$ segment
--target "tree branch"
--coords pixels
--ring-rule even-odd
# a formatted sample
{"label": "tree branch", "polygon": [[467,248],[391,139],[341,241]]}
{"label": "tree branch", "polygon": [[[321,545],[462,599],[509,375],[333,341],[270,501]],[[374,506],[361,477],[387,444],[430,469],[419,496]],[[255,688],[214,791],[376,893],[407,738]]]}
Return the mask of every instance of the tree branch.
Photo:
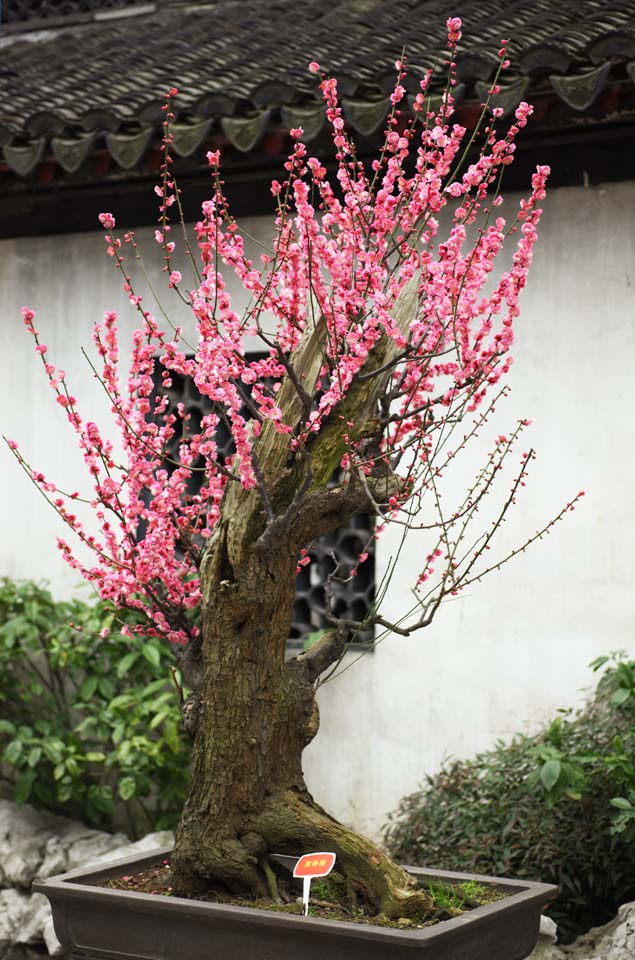
{"label": "tree branch", "polygon": [[304,666],[309,679],[312,683],[330,666],[341,658],[347,640],[350,634],[350,630],[343,622],[339,622],[334,629],[326,633],[307,651],[300,654],[296,657],[297,662]]}

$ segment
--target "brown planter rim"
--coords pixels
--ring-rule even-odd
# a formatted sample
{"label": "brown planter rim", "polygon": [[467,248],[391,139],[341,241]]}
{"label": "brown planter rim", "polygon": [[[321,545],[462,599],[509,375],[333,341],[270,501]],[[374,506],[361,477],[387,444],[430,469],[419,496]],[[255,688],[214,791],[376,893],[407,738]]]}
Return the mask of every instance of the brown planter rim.
{"label": "brown planter rim", "polygon": [[[309,917],[305,918],[272,911],[99,887],[94,885],[128,872],[140,871],[170,857],[172,845],[103,864],[81,868],[33,883],[33,891],[46,895],[52,904],[56,935],[71,958],[125,958],[129,960],[181,960],[187,951],[172,947],[176,931],[188,924],[212,937],[229,932],[246,943],[244,958],[270,960],[302,957],[306,960],[325,955],[358,958],[425,957],[431,960],[512,960],[523,960],[537,943],[542,908],[558,894],[558,887],[543,883],[416,867],[405,868],[418,879],[440,880],[455,884],[473,880],[508,894],[504,899],[475,908],[459,916],[419,930],[389,928]],[[150,942],[136,952],[130,942],[131,922],[135,924],[135,937],[145,922]],[[242,960],[238,940],[233,954],[211,951],[212,941],[208,940],[199,957],[229,956]],[[116,912],[119,920],[107,923],[106,914]],[[197,960],[198,954],[188,945],[189,960]],[[94,916],[94,937],[90,936],[90,915]],[[288,941],[288,950],[279,950],[280,941]],[[277,951],[269,943],[272,939],[279,943]],[[489,943],[486,953],[481,950],[484,942]],[[334,943],[344,950],[333,951]],[[293,862],[297,858],[278,858]]]}

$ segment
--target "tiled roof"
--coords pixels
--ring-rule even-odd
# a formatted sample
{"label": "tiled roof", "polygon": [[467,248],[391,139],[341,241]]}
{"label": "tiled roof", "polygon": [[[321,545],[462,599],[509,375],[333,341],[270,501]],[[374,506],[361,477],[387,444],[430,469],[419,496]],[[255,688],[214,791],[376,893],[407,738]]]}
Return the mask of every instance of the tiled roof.
{"label": "tiled roof", "polygon": [[461,16],[464,24],[458,93],[465,98],[480,99],[493,74],[500,38],[509,37],[512,66],[506,77],[500,103],[509,110],[537,89],[555,96],[580,114],[587,111],[607,84],[618,81],[631,87],[635,76],[635,1],[629,0],[457,0],[452,4],[435,0],[166,0],[96,11],[92,2],[83,14],[76,0],[76,17],[8,25],[0,35],[0,142],[6,163],[16,173],[26,176],[49,151],[67,172],[75,172],[97,144],[105,144],[114,160],[125,169],[135,167],[160,128],[162,97],[170,84],[180,88],[174,133],[176,152],[188,156],[215,130],[242,152],[252,149],[272,123],[304,126],[307,139],[320,133],[324,116],[307,63],[314,59],[339,80],[347,119],[361,134],[369,134],[382,125],[387,109],[387,96],[394,80],[394,59],[406,48],[415,89],[418,75],[445,55],[445,20],[449,13]]}

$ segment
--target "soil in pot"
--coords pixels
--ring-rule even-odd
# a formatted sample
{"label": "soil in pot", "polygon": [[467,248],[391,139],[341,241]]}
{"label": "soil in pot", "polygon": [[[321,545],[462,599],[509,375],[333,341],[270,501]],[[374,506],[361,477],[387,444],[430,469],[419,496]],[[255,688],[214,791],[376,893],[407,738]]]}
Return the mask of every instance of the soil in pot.
{"label": "soil in pot", "polygon": [[[428,915],[390,920],[379,914],[360,886],[350,888],[342,876],[334,872],[327,877],[312,881],[309,913],[312,917],[403,929],[421,929],[462,914],[477,907],[503,899],[507,895],[490,886],[485,886],[471,880],[460,884],[445,883],[439,880],[425,885],[433,900],[434,906]],[[226,890],[212,889],[195,899],[206,902],[212,902],[299,915],[303,915],[302,884],[283,867],[273,861],[270,865],[270,896],[253,897],[235,896]],[[110,879],[98,885],[109,888],[172,897],[172,871],[168,859],[161,863],[137,872]]]}

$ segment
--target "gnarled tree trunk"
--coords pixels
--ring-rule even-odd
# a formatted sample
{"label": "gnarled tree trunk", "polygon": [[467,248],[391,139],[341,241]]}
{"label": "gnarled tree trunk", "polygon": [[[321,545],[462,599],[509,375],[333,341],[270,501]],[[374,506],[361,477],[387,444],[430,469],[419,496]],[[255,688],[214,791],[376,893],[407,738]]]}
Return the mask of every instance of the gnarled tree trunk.
{"label": "gnarled tree trunk", "polygon": [[[285,647],[290,633],[297,562],[301,548],[379,503],[386,503],[397,481],[384,468],[368,478],[349,477],[338,487],[328,483],[344,452],[342,422],[355,423],[356,435],[373,441],[373,425],[385,380],[381,374],[395,350],[393,341],[385,338],[369,356],[364,371],[379,371],[377,378],[354,383],[334,415],[298,454],[290,455],[287,435],[278,433],[271,422],[264,425],[253,452],[259,475],[258,489],[245,490],[235,483],[226,489],[220,520],[209,543],[201,571],[203,614],[197,704],[192,725],[194,735],[191,789],[178,831],[174,859],[174,891],[189,897],[219,884],[235,892],[266,892],[267,857],[273,853],[297,855],[314,850],[331,850],[337,854],[338,868],[353,883],[359,884],[381,912],[391,917],[415,915],[430,906],[427,895],[414,889],[413,880],[369,841],[338,823],[315,803],[304,782],[301,760],[303,749],[316,734],[319,722],[313,687],[318,675],[339,658],[348,632],[341,622],[309,651],[285,664]],[[320,322],[308,330],[291,358],[292,366],[277,398],[287,423],[295,429],[308,412],[303,400],[313,394],[323,361],[324,326]],[[409,321],[417,283],[405,289],[401,313],[404,323]]]}
{"label": "gnarled tree trunk", "polygon": [[195,724],[191,792],[179,827],[174,858],[174,891],[190,897],[218,885],[235,892],[267,893],[267,858],[272,852],[298,855],[312,850],[331,849],[337,854],[339,871],[361,886],[380,911],[389,916],[408,915],[425,905],[425,894],[415,893],[410,879],[369,841],[338,823],[314,802],[304,782],[301,763],[302,751],[318,730],[318,713],[314,695],[314,678],[339,654],[345,636],[328,635],[309,652],[285,663],[284,652],[290,629],[297,557],[292,539],[278,541],[267,559],[253,549],[239,570],[232,569],[227,550],[227,526],[220,527],[206,565],[202,655],[203,673]]}

